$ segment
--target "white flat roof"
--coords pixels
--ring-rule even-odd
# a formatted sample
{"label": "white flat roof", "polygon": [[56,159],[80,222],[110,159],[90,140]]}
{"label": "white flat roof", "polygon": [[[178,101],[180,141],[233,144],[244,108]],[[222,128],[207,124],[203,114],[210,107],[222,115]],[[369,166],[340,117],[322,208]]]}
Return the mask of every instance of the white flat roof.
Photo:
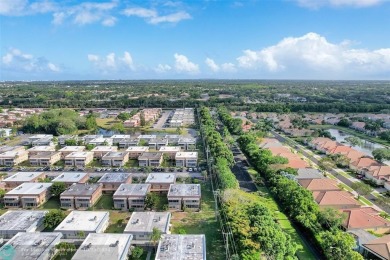
{"label": "white flat roof", "polygon": [[54,179],[53,178],[52,182],[63,182],[67,183],[72,182],[70,183],[76,182],[76,183],[82,179],[88,174],[84,172],[64,172],[62,173]]}
{"label": "white flat roof", "polygon": [[83,242],[72,258],[72,260],[79,260],[92,259],[96,260],[121,259],[125,259],[129,251],[131,241],[133,237],[131,234],[121,234],[99,233],[90,233]]}
{"label": "white flat roof", "polygon": [[34,179],[43,174],[43,172],[18,172],[3,180],[3,182],[28,182]]}
{"label": "white flat roof", "polygon": [[52,232],[19,232],[3,246],[0,249],[0,256],[13,256],[10,258],[5,257],[4,259],[24,260],[25,259],[33,260],[46,259],[50,256],[50,251],[54,249],[55,245],[60,242],[60,238],[62,237],[62,233]]}
{"label": "white flat roof", "polygon": [[98,183],[107,182],[117,182],[115,183],[125,182],[131,175],[130,173],[118,172],[107,172],[99,179]]}
{"label": "white flat roof", "polygon": [[32,139],[36,139],[49,138],[53,138],[53,135],[49,134],[38,134],[36,135],[31,136],[28,138]]}
{"label": "white flat roof", "polygon": [[90,143],[104,143],[106,140],[108,143],[112,143],[112,139],[110,138],[109,138],[100,137],[96,138],[90,141]]}
{"label": "white flat roof", "polygon": [[31,151],[55,151],[55,147],[53,146],[35,146],[26,150],[30,152]]}
{"label": "white flat roof", "polygon": [[139,135],[138,138],[141,139],[152,139],[157,137],[157,135]]}
{"label": "white flat roof", "polygon": [[96,230],[102,222],[104,218],[106,218],[109,214],[109,212],[103,211],[73,211],[56,227],[55,231],[59,232],[64,231],[90,231],[92,232]]}
{"label": "white flat roof", "polygon": [[20,185],[7,193],[6,196],[9,195],[17,195],[21,194],[26,195],[38,195],[42,193],[42,191],[46,190],[53,185],[51,184],[53,183],[27,183],[27,182]]}
{"label": "white flat roof", "polygon": [[163,233],[167,233],[169,231],[169,227],[171,216],[171,212],[133,212],[128,222],[124,231],[125,233],[140,232],[145,232],[152,233],[153,228],[157,228],[163,232]]}
{"label": "white flat roof", "polygon": [[175,158],[178,159],[188,159],[186,158],[197,159],[198,157],[198,153],[196,152],[177,152]]}
{"label": "white flat roof", "polygon": [[62,152],[66,151],[73,152],[80,152],[85,150],[85,147],[83,146],[66,146],[62,148],[58,151]]}
{"label": "white flat roof", "polygon": [[172,259],[180,260],[184,259],[199,260],[206,260],[206,242],[205,235],[162,235],[159,243],[155,260],[174,260]]}
{"label": "white flat roof", "polygon": [[163,146],[161,147],[160,147],[159,151],[162,152],[180,152],[181,148],[180,146]]}
{"label": "white flat roof", "polygon": [[117,151],[117,147],[115,146],[97,146],[90,151],[95,152],[103,151],[104,152]]}
{"label": "white flat roof", "polygon": [[0,158],[13,158],[22,153],[27,152],[24,150],[20,151],[7,151],[3,153],[0,154]]}
{"label": "white flat roof", "polygon": [[123,138],[121,139],[123,139],[132,137],[129,135],[114,135],[110,137],[113,139]]}
{"label": "white flat roof", "polygon": [[171,184],[168,193],[168,197],[171,196],[181,196],[186,197],[197,196],[195,197],[201,196],[201,188],[200,184]]}
{"label": "white flat roof", "polygon": [[131,152],[144,152],[149,150],[149,147],[147,146],[131,146],[127,148],[126,151]]}
{"label": "white flat roof", "polygon": [[89,155],[93,155],[93,152],[88,152],[82,151],[84,152],[73,152],[66,156],[65,159],[80,158],[85,158],[89,156]]}
{"label": "white flat roof", "polygon": [[27,231],[30,227],[35,226],[43,219],[45,215],[48,211],[28,210],[10,210],[0,216],[0,230],[5,231],[12,231],[10,230],[19,231]]}
{"label": "white flat roof", "polygon": [[146,196],[149,190],[151,185],[149,184],[121,184],[114,194],[113,196]]}
{"label": "white flat roof", "polygon": [[177,176],[173,173],[150,173],[147,178],[145,182],[146,183],[152,183],[150,184],[157,183],[175,183],[176,177]]}

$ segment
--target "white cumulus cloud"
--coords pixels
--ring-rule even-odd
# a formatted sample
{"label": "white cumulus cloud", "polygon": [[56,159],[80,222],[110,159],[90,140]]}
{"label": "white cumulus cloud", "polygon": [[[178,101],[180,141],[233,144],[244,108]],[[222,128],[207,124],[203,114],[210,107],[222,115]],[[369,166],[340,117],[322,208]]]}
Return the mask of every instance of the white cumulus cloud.
{"label": "white cumulus cloud", "polygon": [[1,0],[0,3],[0,15],[13,16],[19,16],[30,15],[38,13],[46,13],[51,12],[57,9],[57,5],[53,2],[47,0],[37,1],[30,4],[28,0]]}
{"label": "white cumulus cloud", "polygon": [[154,72],[161,73],[165,73],[171,70],[173,68],[170,65],[166,64],[159,64],[154,70],[156,71]]}
{"label": "white cumulus cloud", "polygon": [[292,75],[299,75],[307,77],[313,72],[323,76],[330,75],[372,75],[377,74],[390,73],[390,49],[381,49],[372,51],[364,49],[354,49],[349,45],[344,42],[337,44],[329,42],[325,37],[315,33],[309,33],[300,37],[289,37],[284,39],[275,45],[259,50],[244,50],[243,55],[237,58],[238,64],[240,68],[279,73],[283,72]]}
{"label": "white cumulus cloud", "polygon": [[20,50],[15,48],[10,48],[9,50],[2,58],[1,68],[12,71],[33,72],[60,72],[61,68],[53,63],[48,61],[45,57],[35,57],[30,54],[24,53]]}
{"label": "white cumulus cloud", "polygon": [[194,74],[199,73],[199,66],[196,64],[190,61],[189,60],[185,55],[183,55],[175,53],[174,55],[175,61],[175,67],[176,71],[180,73],[183,72]]}
{"label": "white cumulus cloud", "polygon": [[205,62],[208,67],[214,72],[218,72],[220,69],[220,67],[216,64],[214,60],[209,58],[206,58]]}
{"label": "white cumulus cloud", "polygon": [[88,61],[90,61],[96,68],[104,73],[114,72],[114,71],[118,72],[135,71],[136,69],[131,55],[129,52],[125,51],[122,57],[117,57],[115,53],[110,53],[105,56],[106,57],[101,57],[98,55],[92,54],[88,54],[87,57]]}
{"label": "white cumulus cloud", "polygon": [[184,11],[179,11],[165,15],[161,15],[154,9],[150,9],[138,7],[131,7],[133,8],[128,8],[123,11],[124,16],[134,16],[138,17],[143,18],[149,23],[151,24],[170,23],[177,23],[183,20],[192,19],[191,15]]}

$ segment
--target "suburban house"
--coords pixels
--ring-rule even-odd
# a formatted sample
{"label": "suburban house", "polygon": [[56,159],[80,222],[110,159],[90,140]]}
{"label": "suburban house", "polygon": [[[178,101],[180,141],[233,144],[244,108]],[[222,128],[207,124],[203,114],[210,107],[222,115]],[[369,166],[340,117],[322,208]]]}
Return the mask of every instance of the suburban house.
{"label": "suburban house", "polygon": [[172,173],[150,173],[147,178],[145,182],[147,184],[151,184],[151,187],[150,192],[166,193],[169,191],[170,187],[171,184],[175,184],[176,180],[176,175]]}
{"label": "suburban house", "polygon": [[72,260],[84,260],[88,259],[101,260],[127,260],[130,253],[130,249],[131,243],[133,236],[130,234],[99,233],[90,233],[85,239],[80,246],[74,255],[73,254]]}
{"label": "suburban house", "polygon": [[60,195],[61,208],[81,209],[85,209],[91,207],[99,200],[102,195],[102,185],[98,184],[82,184],[74,183],[66,190]]}
{"label": "suburban house", "polygon": [[18,172],[3,180],[2,182],[5,183],[5,190],[11,190],[26,182],[39,182],[39,179],[44,179],[47,175],[43,172]]}
{"label": "suburban house", "polygon": [[93,233],[103,233],[109,225],[109,211],[81,211],[73,210],[57,227],[54,231],[63,233],[63,239],[81,239],[85,238],[88,234]]}
{"label": "suburban house", "polygon": [[54,164],[61,160],[61,152],[57,151],[58,152],[52,152],[48,151],[50,152],[41,152],[34,155],[29,156],[29,162],[31,166],[49,166]]}
{"label": "suburban house", "polygon": [[351,193],[344,191],[314,191],[313,194],[314,200],[319,204],[320,208],[330,207],[340,209],[357,208],[361,207],[358,201],[354,199],[353,195]]}
{"label": "suburban house", "polygon": [[298,180],[299,184],[306,189],[314,192],[315,191],[338,191],[342,190],[338,187],[338,185],[337,181],[330,179],[326,178],[323,178],[319,179],[302,179]]}
{"label": "suburban house", "polygon": [[178,147],[179,145],[182,149],[183,150],[192,150],[196,149],[196,138],[188,137],[181,137],[178,141]]}
{"label": "suburban house", "polygon": [[181,151],[181,147],[179,146],[164,146],[159,149],[159,152],[161,152],[169,158],[169,159],[174,160],[177,153]]}
{"label": "suburban house", "polygon": [[170,226],[171,212],[133,212],[124,230],[124,233],[131,234],[133,235],[133,239],[138,241],[144,241],[145,244],[150,243],[152,233],[154,228],[158,228],[162,234],[170,234]]}
{"label": "suburban house", "polygon": [[96,146],[90,151],[94,153],[93,157],[96,158],[100,159],[105,155],[110,152],[115,152],[119,149],[115,146]]}
{"label": "suburban house", "polygon": [[364,207],[360,208],[343,209],[341,212],[346,216],[343,223],[343,227],[347,230],[356,229],[368,229],[380,234],[388,233],[390,230],[390,222],[379,216],[380,212],[371,207]]}
{"label": "suburban house", "polygon": [[8,151],[0,154],[0,165],[3,166],[14,166],[19,164],[23,162],[28,160],[28,152],[25,150],[18,150],[16,151]]}
{"label": "suburban house", "polygon": [[43,220],[45,216],[48,211],[30,210],[9,210],[0,216],[0,239],[9,239],[16,235],[17,233],[22,232],[38,232],[44,230]]}
{"label": "suburban house", "polygon": [[381,237],[368,242],[362,245],[366,252],[363,252],[363,256],[367,259],[374,259],[368,254],[371,254],[379,259],[387,260],[390,259],[390,235],[386,235],[386,236]]}
{"label": "suburban house", "polygon": [[176,167],[197,167],[198,153],[196,152],[179,152],[175,154]]}
{"label": "suburban house", "polygon": [[201,189],[200,184],[171,184],[167,195],[168,199],[169,209],[179,210],[183,210],[187,209],[192,210],[200,210],[201,194]]}
{"label": "suburban house", "polygon": [[65,166],[66,166],[84,167],[93,161],[93,152],[73,152],[71,153],[65,157]]}
{"label": "suburban house", "polygon": [[150,190],[151,184],[121,184],[115,192],[113,196],[114,206],[115,209],[119,209],[126,210],[131,209],[138,210],[144,210],[145,206],[145,201],[146,197]]}
{"label": "suburban house", "polygon": [[367,168],[364,168],[360,171],[364,173],[366,178],[373,181],[377,184],[380,185],[384,185],[385,182],[389,179],[390,175],[390,166],[386,165],[382,165],[378,166],[371,166]]}
{"label": "suburban house", "polygon": [[206,260],[206,240],[205,235],[188,235],[190,234],[183,235],[172,234],[168,235],[162,235],[158,245],[156,256],[156,260],[184,259],[188,256],[191,256],[191,259],[202,260]]}
{"label": "suburban house", "polygon": [[35,146],[29,149],[27,149],[29,156],[32,156],[42,152],[46,152],[55,151],[55,146]]}
{"label": "suburban house", "polygon": [[61,182],[65,184],[68,187],[75,183],[85,183],[88,181],[89,177],[88,173],[84,172],[63,172],[62,174],[52,180],[53,183],[57,182]]}
{"label": "suburban house", "polygon": [[81,152],[85,151],[85,147],[83,146],[66,146],[62,148],[58,151],[62,153],[61,158],[63,159],[68,155],[74,152]]}
{"label": "suburban house", "polygon": [[160,148],[168,145],[168,139],[161,137],[157,137],[159,138],[154,138],[149,140],[148,144],[150,149],[159,150]]}
{"label": "suburban house", "polygon": [[126,151],[127,152],[129,153],[129,158],[132,158],[137,159],[142,153],[150,151],[148,146],[131,146],[127,148]]}
{"label": "suburban house", "polygon": [[105,193],[113,193],[118,189],[121,184],[130,184],[132,181],[132,177],[130,173],[118,172],[108,172],[103,175],[98,181],[98,183],[102,185],[102,191]]}
{"label": "suburban house", "polygon": [[365,174],[364,170],[373,166],[381,166],[381,164],[373,159],[368,157],[363,157],[359,159],[358,160],[351,163],[350,162],[350,167],[353,171],[354,170],[360,174]]}
{"label": "suburban house", "polygon": [[51,196],[50,188],[52,185],[52,183],[37,183],[24,183],[20,185],[12,190],[6,193],[3,199],[5,207],[16,207],[29,208],[38,207],[45,203]]}
{"label": "suburban house", "polygon": [[349,127],[351,128],[358,131],[362,132],[366,132],[367,130],[365,128],[366,123],[364,122],[352,122],[351,126]]}
{"label": "suburban house", "polygon": [[129,153],[126,151],[122,152],[109,152],[102,156],[102,165],[105,166],[121,167],[125,165],[129,160]]}
{"label": "suburban house", "polygon": [[139,166],[142,167],[148,167],[146,166],[156,167],[160,166],[163,161],[163,153],[159,152],[143,152],[138,158]]}
{"label": "suburban house", "polygon": [[145,141],[149,143],[150,140],[155,139],[158,137],[155,135],[139,135],[138,138],[140,140]]}

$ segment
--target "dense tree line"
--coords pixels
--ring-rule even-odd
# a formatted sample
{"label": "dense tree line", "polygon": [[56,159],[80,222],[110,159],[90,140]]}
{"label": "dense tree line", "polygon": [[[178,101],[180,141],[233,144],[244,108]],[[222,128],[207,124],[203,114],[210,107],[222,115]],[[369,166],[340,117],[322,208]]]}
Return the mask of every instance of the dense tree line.
{"label": "dense tree line", "polygon": [[[339,229],[342,218],[338,212],[321,211],[313,199],[311,192],[303,188],[295,181],[285,177],[270,167],[273,161],[272,154],[266,152],[257,146],[255,137],[251,134],[244,134],[237,140],[242,150],[248,157],[253,165],[263,176],[273,195],[277,200],[285,213],[305,230],[314,240],[328,259],[363,259],[361,255],[356,252],[352,249],[354,245],[354,239],[348,234]],[[343,250],[337,250],[334,248],[343,248]]]}
{"label": "dense tree line", "polygon": [[93,130],[97,128],[96,119],[94,115],[90,114],[85,117],[81,117],[76,111],[69,109],[54,109],[42,113],[38,115],[35,114],[27,118],[24,123],[21,130],[27,133],[44,133],[56,135],[72,134],[76,133],[79,129]]}
{"label": "dense tree line", "polygon": [[242,133],[242,123],[243,123],[242,119],[238,118],[233,118],[228,110],[224,106],[220,106],[219,108],[218,106],[218,113],[220,118],[223,123],[228,129],[231,134],[237,135]]}
{"label": "dense tree line", "polygon": [[234,189],[239,188],[239,184],[236,178],[232,172],[226,159],[224,158],[218,158],[217,157],[216,162],[214,167],[220,181],[220,185],[221,189],[225,190],[226,189]]}

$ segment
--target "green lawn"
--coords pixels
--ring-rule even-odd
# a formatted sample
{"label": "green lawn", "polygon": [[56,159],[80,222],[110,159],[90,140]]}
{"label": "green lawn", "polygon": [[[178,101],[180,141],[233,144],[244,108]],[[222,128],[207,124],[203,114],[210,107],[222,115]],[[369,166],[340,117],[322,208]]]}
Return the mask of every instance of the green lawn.
{"label": "green lawn", "polygon": [[61,207],[61,205],[59,197],[51,197],[46,203],[41,206],[42,209],[60,209]]}
{"label": "green lawn", "polygon": [[122,121],[112,118],[97,118],[96,121],[97,125],[101,128],[108,129],[110,129],[114,124],[119,123]]}
{"label": "green lawn", "polygon": [[139,167],[138,160],[136,159],[128,159],[130,160],[126,163],[125,167],[131,167],[129,168],[135,167]]}
{"label": "green lawn", "polygon": [[129,219],[131,214],[130,212],[122,211],[110,211],[110,223],[108,227],[105,231],[105,233],[123,233],[124,230]]}
{"label": "green lawn", "polygon": [[109,210],[113,209],[114,205],[113,203],[113,199],[112,195],[106,194],[104,194],[99,200],[92,208],[94,209],[92,210]]}
{"label": "green lawn", "polygon": [[[277,204],[271,195],[268,189],[265,185],[261,185],[257,184],[257,187],[259,191],[259,196],[262,203],[265,206],[275,213],[275,218],[283,230],[290,235],[292,239],[297,245],[297,250],[296,254],[299,259],[315,259],[315,257],[303,241],[293,226],[288,218],[285,214],[281,212]],[[249,173],[253,176],[258,176],[256,170],[250,168]]]}
{"label": "green lawn", "polygon": [[215,216],[214,205],[214,198],[211,189],[210,184],[202,184],[202,202],[201,206],[202,208],[200,212],[173,212],[171,221],[172,227],[172,233],[177,234],[181,229],[186,231],[187,234],[205,234],[206,238],[207,258],[215,260],[222,260],[226,259],[225,254],[225,250],[222,236],[219,223],[217,221]]}
{"label": "green lawn", "polygon": [[74,255],[77,252],[75,251],[67,251],[65,252],[60,252],[55,255],[52,259],[55,260],[71,260]]}

